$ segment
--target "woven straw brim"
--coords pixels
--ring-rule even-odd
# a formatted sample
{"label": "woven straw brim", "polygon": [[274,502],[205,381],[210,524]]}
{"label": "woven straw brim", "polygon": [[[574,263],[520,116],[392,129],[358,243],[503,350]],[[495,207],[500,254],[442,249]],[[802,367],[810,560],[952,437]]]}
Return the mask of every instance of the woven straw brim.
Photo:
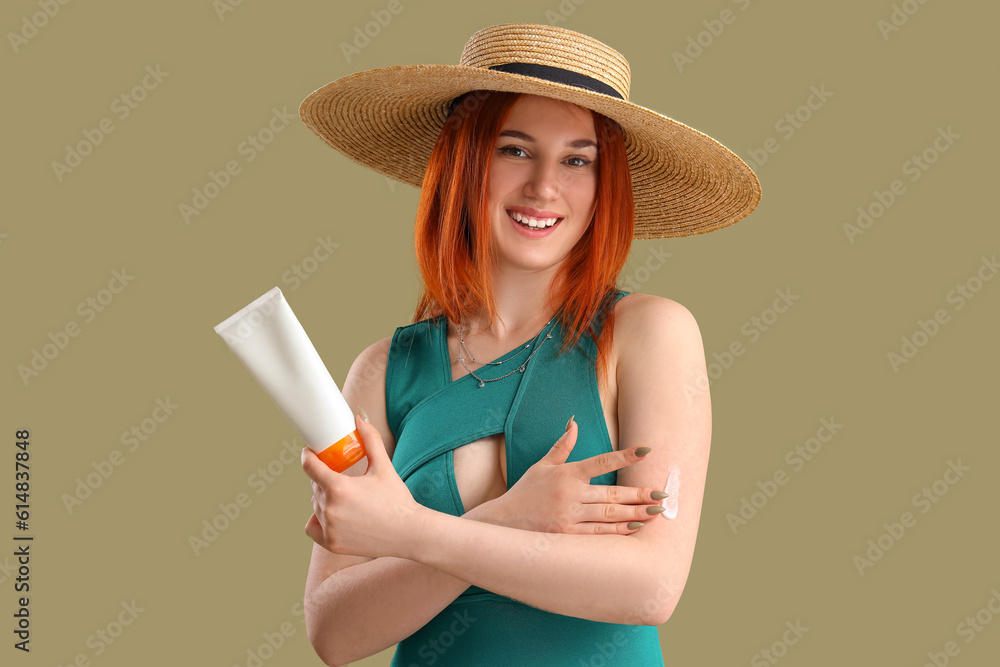
{"label": "woven straw brim", "polygon": [[635,239],[679,237],[705,233],[726,227],[746,217],[758,204],[762,192],[756,175],[739,157],[711,137],[645,107],[579,88],[520,75],[473,67],[450,65],[407,65],[358,72],[321,87],[304,100],[299,109],[302,121],[328,144],[356,162],[396,180],[420,188],[434,144],[444,124],[451,99],[476,89],[529,93],[566,101],[598,112],[618,122],[624,129],[635,202]]}

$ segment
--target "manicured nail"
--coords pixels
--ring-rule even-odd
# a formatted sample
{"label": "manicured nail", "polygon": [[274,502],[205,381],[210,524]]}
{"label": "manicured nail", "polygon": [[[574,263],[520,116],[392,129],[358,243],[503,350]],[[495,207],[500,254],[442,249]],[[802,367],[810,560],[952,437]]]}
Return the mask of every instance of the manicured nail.
{"label": "manicured nail", "polygon": [[575,416],[576,415],[572,415],[567,422],[565,429],[568,433],[569,428],[572,423]]}
{"label": "manicured nail", "polygon": [[636,529],[641,527],[645,524],[642,522],[633,521],[628,523],[627,526],[630,529]]}
{"label": "manicured nail", "polygon": [[647,506],[646,510],[648,514],[653,515],[664,512],[665,508],[661,506]]}
{"label": "manicured nail", "polygon": [[370,423],[369,417],[366,411],[362,406],[358,405],[357,408],[358,413],[365,422]]}
{"label": "manicured nail", "polygon": [[635,453],[636,455],[641,457],[646,455],[651,451],[651,447],[641,447],[637,449],[636,448]]}
{"label": "manicured nail", "polygon": [[650,494],[653,500],[661,500],[669,496],[667,493],[660,491],[654,491]]}

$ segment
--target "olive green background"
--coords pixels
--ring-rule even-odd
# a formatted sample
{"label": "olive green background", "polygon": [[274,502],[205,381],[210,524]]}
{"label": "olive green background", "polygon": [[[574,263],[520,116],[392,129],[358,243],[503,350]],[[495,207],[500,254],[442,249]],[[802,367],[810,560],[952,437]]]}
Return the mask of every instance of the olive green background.
{"label": "olive green background", "polygon": [[[996,50],[989,46],[1000,11],[986,3],[907,0],[896,5],[898,30],[881,33],[895,11],[892,2],[801,3],[792,0],[689,3],[575,1],[483,3],[408,1],[349,62],[341,50],[389,3],[243,2],[222,13],[209,1],[154,4],[106,0],[68,3],[30,33],[38,2],[18,0],[3,5],[3,214],[0,223],[2,342],[0,425],[0,595],[3,665],[69,665],[81,653],[95,665],[248,665],[269,632],[294,630],[264,665],[318,665],[298,613],[311,542],[301,531],[310,511],[310,488],[297,463],[282,463],[283,440],[301,448],[293,430],[211,327],[275,285],[280,286],[339,384],[362,348],[410,321],[418,294],[411,230],[419,192],[367,170],[336,153],[294,119],[249,161],[239,145],[268,126],[275,109],[292,115],[309,92],[353,71],[397,64],[455,63],[468,36],[489,24],[520,21],[554,23],[592,35],[623,52],[632,65],[631,100],[705,131],[750,162],[772,137],[772,152],[757,169],[765,196],[751,218],[704,236],[634,243],[624,288],[669,297],[689,307],[699,321],[713,375],[713,449],[697,551],[682,602],[660,633],[667,665],[769,664],[759,652],[775,645],[782,665],[921,665],[952,640],[959,650],[949,665],[987,665],[1000,651],[1000,618],[967,639],[956,626],[983,609],[998,586],[995,507],[998,279],[976,283],[979,267],[996,253]],[[14,432],[31,431],[31,654],[14,650]],[[178,209],[232,159],[242,170],[187,224]],[[52,166],[107,117],[115,127],[61,182]],[[844,230],[898,178],[906,189],[853,244]],[[895,370],[887,359],[940,308],[949,316],[912,359]],[[252,502],[198,555],[188,542],[243,492]],[[37,375],[23,381],[18,371],[71,321],[80,329]],[[816,435],[824,417],[844,426],[799,470],[785,455]],[[68,509],[64,499],[118,449],[124,459],[90,496]],[[122,433],[152,418],[158,398],[179,406],[132,452],[121,441]],[[112,104],[142,82],[148,66],[167,74],[124,119]],[[133,279],[88,322],[78,305],[99,296],[122,267]],[[934,504],[913,502],[957,461],[969,468]],[[290,272],[316,250],[318,237],[340,245],[299,284]],[[109,646],[96,638],[133,599],[142,612]],[[799,298],[753,340],[753,317],[768,317],[778,289]],[[861,574],[854,560],[880,539],[891,548]],[[913,182],[903,163],[926,151],[937,160]],[[917,520],[898,540],[882,534],[908,510]],[[730,526],[744,499],[763,505],[744,525]],[[780,470],[788,479],[770,498],[752,495]],[[976,294],[961,307],[946,296],[969,279]],[[794,645],[782,647],[786,621],[809,629]],[[932,148],[939,129],[958,135],[943,153]],[[790,135],[782,118],[797,111],[804,120]],[[814,87],[833,96],[803,110]],[[357,665],[388,665],[392,648]],[[738,341],[744,353],[725,361],[725,351]],[[10,33],[33,34],[15,50]],[[679,68],[674,53],[697,55]],[[270,483],[253,475],[271,465]]]}

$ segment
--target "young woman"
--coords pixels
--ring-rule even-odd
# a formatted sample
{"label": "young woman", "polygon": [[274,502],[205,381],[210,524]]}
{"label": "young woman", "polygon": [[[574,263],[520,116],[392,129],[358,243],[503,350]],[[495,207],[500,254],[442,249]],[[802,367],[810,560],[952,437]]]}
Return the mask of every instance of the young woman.
{"label": "young woman", "polygon": [[695,546],[711,440],[711,411],[703,346],[697,324],[686,307],[663,297],[622,292],[615,287],[633,239],[689,235],[719,229],[748,215],[760,199],[758,180],[739,158],[703,134],[627,101],[629,64],[618,53],[589,36],[548,26],[510,24],[483,29],[468,41],[459,66],[392,67],[355,74],[321,88],[304,101],[300,114],[310,128],[347,156],[390,176],[423,187],[416,222],[416,251],[424,288],[413,322],[361,352],[342,385],[368,452],[367,470],[330,471],[306,448],[303,469],[312,480],[313,511],[305,530],[315,542],[304,594],[309,637],[326,664],[343,665],[398,644],[392,665],[663,665],[656,626],[668,620],[685,586]]}

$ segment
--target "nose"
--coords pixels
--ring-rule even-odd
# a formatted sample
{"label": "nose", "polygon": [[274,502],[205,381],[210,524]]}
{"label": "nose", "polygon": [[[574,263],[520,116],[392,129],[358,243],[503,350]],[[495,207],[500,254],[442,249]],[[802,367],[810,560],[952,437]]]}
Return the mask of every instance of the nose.
{"label": "nose", "polygon": [[538,160],[531,171],[524,188],[524,193],[528,197],[542,201],[550,201],[555,199],[559,196],[561,189],[559,163],[552,163],[542,160]]}

